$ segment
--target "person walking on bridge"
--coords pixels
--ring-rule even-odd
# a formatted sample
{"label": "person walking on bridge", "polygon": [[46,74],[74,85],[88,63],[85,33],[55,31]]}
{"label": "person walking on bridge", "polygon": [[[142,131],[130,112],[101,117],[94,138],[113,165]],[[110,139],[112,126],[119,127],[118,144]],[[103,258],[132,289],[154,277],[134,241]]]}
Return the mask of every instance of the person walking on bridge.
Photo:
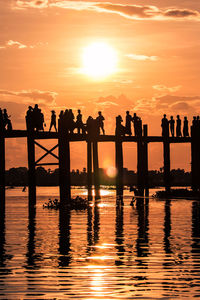
{"label": "person walking on bridge", "polygon": [[105,135],[104,124],[104,122],[105,118],[103,116],[101,111],[98,112],[98,117],[96,119],[98,124],[99,130],[100,132],[100,128],[102,130],[103,134],[104,135]]}
{"label": "person walking on bridge", "polygon": [[56,114],[54,110],[52,110],[51,113],[52,113],[51,116],[51,121],[50,125],[49,132],[51,131],[52,127],[54,127],[56,132],[57,132],[56,121]]}

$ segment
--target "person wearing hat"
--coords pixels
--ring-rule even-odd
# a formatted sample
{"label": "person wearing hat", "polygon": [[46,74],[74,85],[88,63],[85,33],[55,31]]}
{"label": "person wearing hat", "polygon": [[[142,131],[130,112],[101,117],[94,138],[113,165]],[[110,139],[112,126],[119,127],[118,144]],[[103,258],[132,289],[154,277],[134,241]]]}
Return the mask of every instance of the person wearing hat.
{"label": "person wearing hat", "polygon": [[51,116],[51,121],[49,131],[50,132],[52,127],[54,127],[56,132],[57,132],[56,121],[56,115],[54,110],[52,110],[51,113],[52,113]]}

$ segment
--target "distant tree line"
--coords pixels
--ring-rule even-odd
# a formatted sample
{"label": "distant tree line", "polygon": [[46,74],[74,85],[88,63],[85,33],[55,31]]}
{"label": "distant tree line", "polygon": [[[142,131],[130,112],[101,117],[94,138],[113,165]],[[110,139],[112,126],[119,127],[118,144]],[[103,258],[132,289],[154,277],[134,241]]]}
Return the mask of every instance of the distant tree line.
{"label": "distant tree line", "polygon": [[[6,186],[24,186],[28,185],[28,169],[25,167],[19,167],[17,168],[12,168],[6,171]],[[48,168],[48,170],[42,167],[37,167],[36,172],[37,186],[55,186],[59,185],[59,169],[52,170]],[[171,169],[171,181],[172,185],[177,186],[185,186],[191,184],[191,173],[187,172],[183,169]],[[78,186],[87,186],[87,173],[86,168],[83,168],[82,172],[78,169],[71,172],[71,185]],[[163,186],[163,168],[160,168],[160,170],[150,170],[148,174],[149,174],[149,187],[159,186]],[[137,173],[128,169],[124,168],[124,185],[137,185]],[[107,174],[105,169],[100,168],[100,184],[105,185],[115,185],[115,178],[109,177]]]}

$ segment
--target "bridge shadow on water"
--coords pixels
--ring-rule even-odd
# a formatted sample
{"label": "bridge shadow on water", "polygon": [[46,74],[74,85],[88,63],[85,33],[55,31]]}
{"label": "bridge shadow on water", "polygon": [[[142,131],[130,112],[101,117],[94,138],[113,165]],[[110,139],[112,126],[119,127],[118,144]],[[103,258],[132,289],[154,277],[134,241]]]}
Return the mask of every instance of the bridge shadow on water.
{"label": "bridge shadow on water", "polygon": [[[159,201],[159,211],[154,209],[156,202],[148,198],[138,197],[133,207],[129,206],[130,197],[125,196],[112,199],[112,203],[107,199],[89,194],[88,201],[88,206],[86,210],[78,212],[71,211],[67,206],[62,208],[58,211],[51,211],[47,212],[48,217],[57,216],[57,229],[51,232],[58,235],[57,244],[53,245],[54,253],[48,253],[45,245],[41,246],[41,237],[38,233],[40,219],[38,214],[45,215],[46,211],[42,211],[34,205],[29,205],[28,214],[26,248],[23,263],[24,275],[26,279],[25,298],[47,297],[49,289],[53,289],[56,296],[65,291],[65,295],[76,297],[78,289],[82,296],[85,290],[90,291],[90,285],[93,274],[98,279],[98,273],[104,276],[104,284],[118,297],[118,290],[124,293],[129,290],[128,296],[134,296],[137,290],[139,296],[152,292],[154,287],[159,290],[163,297],[172,297],[173,293],[182,295],[194,287],[194,282],[198,286],[200,259],[200,205],[198,201],[187,202],[187,206],[190,207],[188,223],[187,233],[183,233],[179,236],[181,231],[176,229],[176,220],[180,221],[180,216],[175,215],[173,209],[179,203],[172,200]],[[4,207],[1,211],[0,226],[0,297],[7,298],[6,290],[7,286],[6,280],[13,272],[11,262],[13,258],[13,254],[7,245],[7,224]],[[47,268],[54,270],[51,280],[55,280],[55,286],[50,287],[47,283],[49,279]],[[103,283],[102,279],[97,284],[97,291]],[[188,241],[187,245],[181,245],[182,241]],[[157,213],[160,215],[152,215],[152,210]],[[155,251],[159,252],[157,257]],[[191,236],[187,237],[189,232]],[[184,226],[186,225],[183,219]]]}

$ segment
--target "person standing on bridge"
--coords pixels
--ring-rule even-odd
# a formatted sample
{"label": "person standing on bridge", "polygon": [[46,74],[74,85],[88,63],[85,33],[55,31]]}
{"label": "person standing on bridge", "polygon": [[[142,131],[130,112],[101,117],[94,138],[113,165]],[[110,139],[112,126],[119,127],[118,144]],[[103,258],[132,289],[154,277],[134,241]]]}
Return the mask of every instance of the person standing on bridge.
{"label": "person standing on bridge", "polygon": [[56,114],[54,110],[52,110],[51,113],[52,113],[51,116],[51,121],[49,131],[50,132],[52,127],[54,127],[56,132],[57,132],[56,121]]}
{"label": "person standing on bridge", "polygon": [[176,135],[177,137],[181,137],[182,136],[181,129],[181,120],[179,115],[177,115],[176,126]]}
{"label": "person standing on bridge", "polygon": [[115,135],[118,136],[125,136],[126,131],[126,127],[122,125],[123,120],[121,116],[122,115],[118,115],[116,118],[116,126]]}
{"label": "person standing on bridge", "polygon": [[132,135],[131,126],[132,117],[129,112],[130,111],[126,111],[126,124],[125,122],[126,134],[128,134],[130,137]]}
{"label": "person standing on bridge", "polygon": [[7,111],[7,109],[4,109],[3,112],[3,116],[4,128],[5,128],[9,131],[13,130],[12,129],[12,127],[11,120],[9,118],[12,116],[8,116]]}
{"label": "person standing on bridge", "polygon": [[162,132],[162,136],[165,137],[169,137],[169,123],[167,117],[166,119],[166,114],[164,114],[161,122]]}
{"label": "person standing on bridge", "polygon": [[0,110],[0,123],[1,129],[4,129],[4,125],[3,114],[1,107]]}
{"label": "person standing on bridge", "polygon": [[174,129],[175,119],[174,121],[173,116],[171,116],[169,122],[170,128],[171,136],[174,137]]}
{"label": "person standing on bridge", "polygon": [[98,112],[98,117],[96,119],[98,124],[99,130],[99,135],[100,133],[100,128],[102,130],[103,134],[104,135],[105,135],[104,124],[104,122],[105,118],[103,116],[101,111]]}
{"label": "person standing on bridge", "polygon": [[142,126],[142,122],[140,118],[140,117],[137,116],[135,112],[133,115],[132,121],[134,126],[134,130],[135,136],[139,136],[140,135],[140,131]]}
{"label": "person standing on bridge", "polygon": [[85,133],[84,124],[83,124],[81,111],[79,108],[78,112],[78,116],[77,114],[76,121],[77,132],[79,135],[81,130],[82,130],[82,134]]}
{"label": "person standing on bridge", "polygon": [[188,137],[189,136],[188,123],[187,117],[184,117],[184,122],[183,131],[183,135],[184,137]]}
{"label": "person standing on bridge", "polygon": [[74,115],[72,109],[69,109],[68,114],[68,125],[69,127],[68,128],[71,134],[73,134],[74,128],[75,128]]}

